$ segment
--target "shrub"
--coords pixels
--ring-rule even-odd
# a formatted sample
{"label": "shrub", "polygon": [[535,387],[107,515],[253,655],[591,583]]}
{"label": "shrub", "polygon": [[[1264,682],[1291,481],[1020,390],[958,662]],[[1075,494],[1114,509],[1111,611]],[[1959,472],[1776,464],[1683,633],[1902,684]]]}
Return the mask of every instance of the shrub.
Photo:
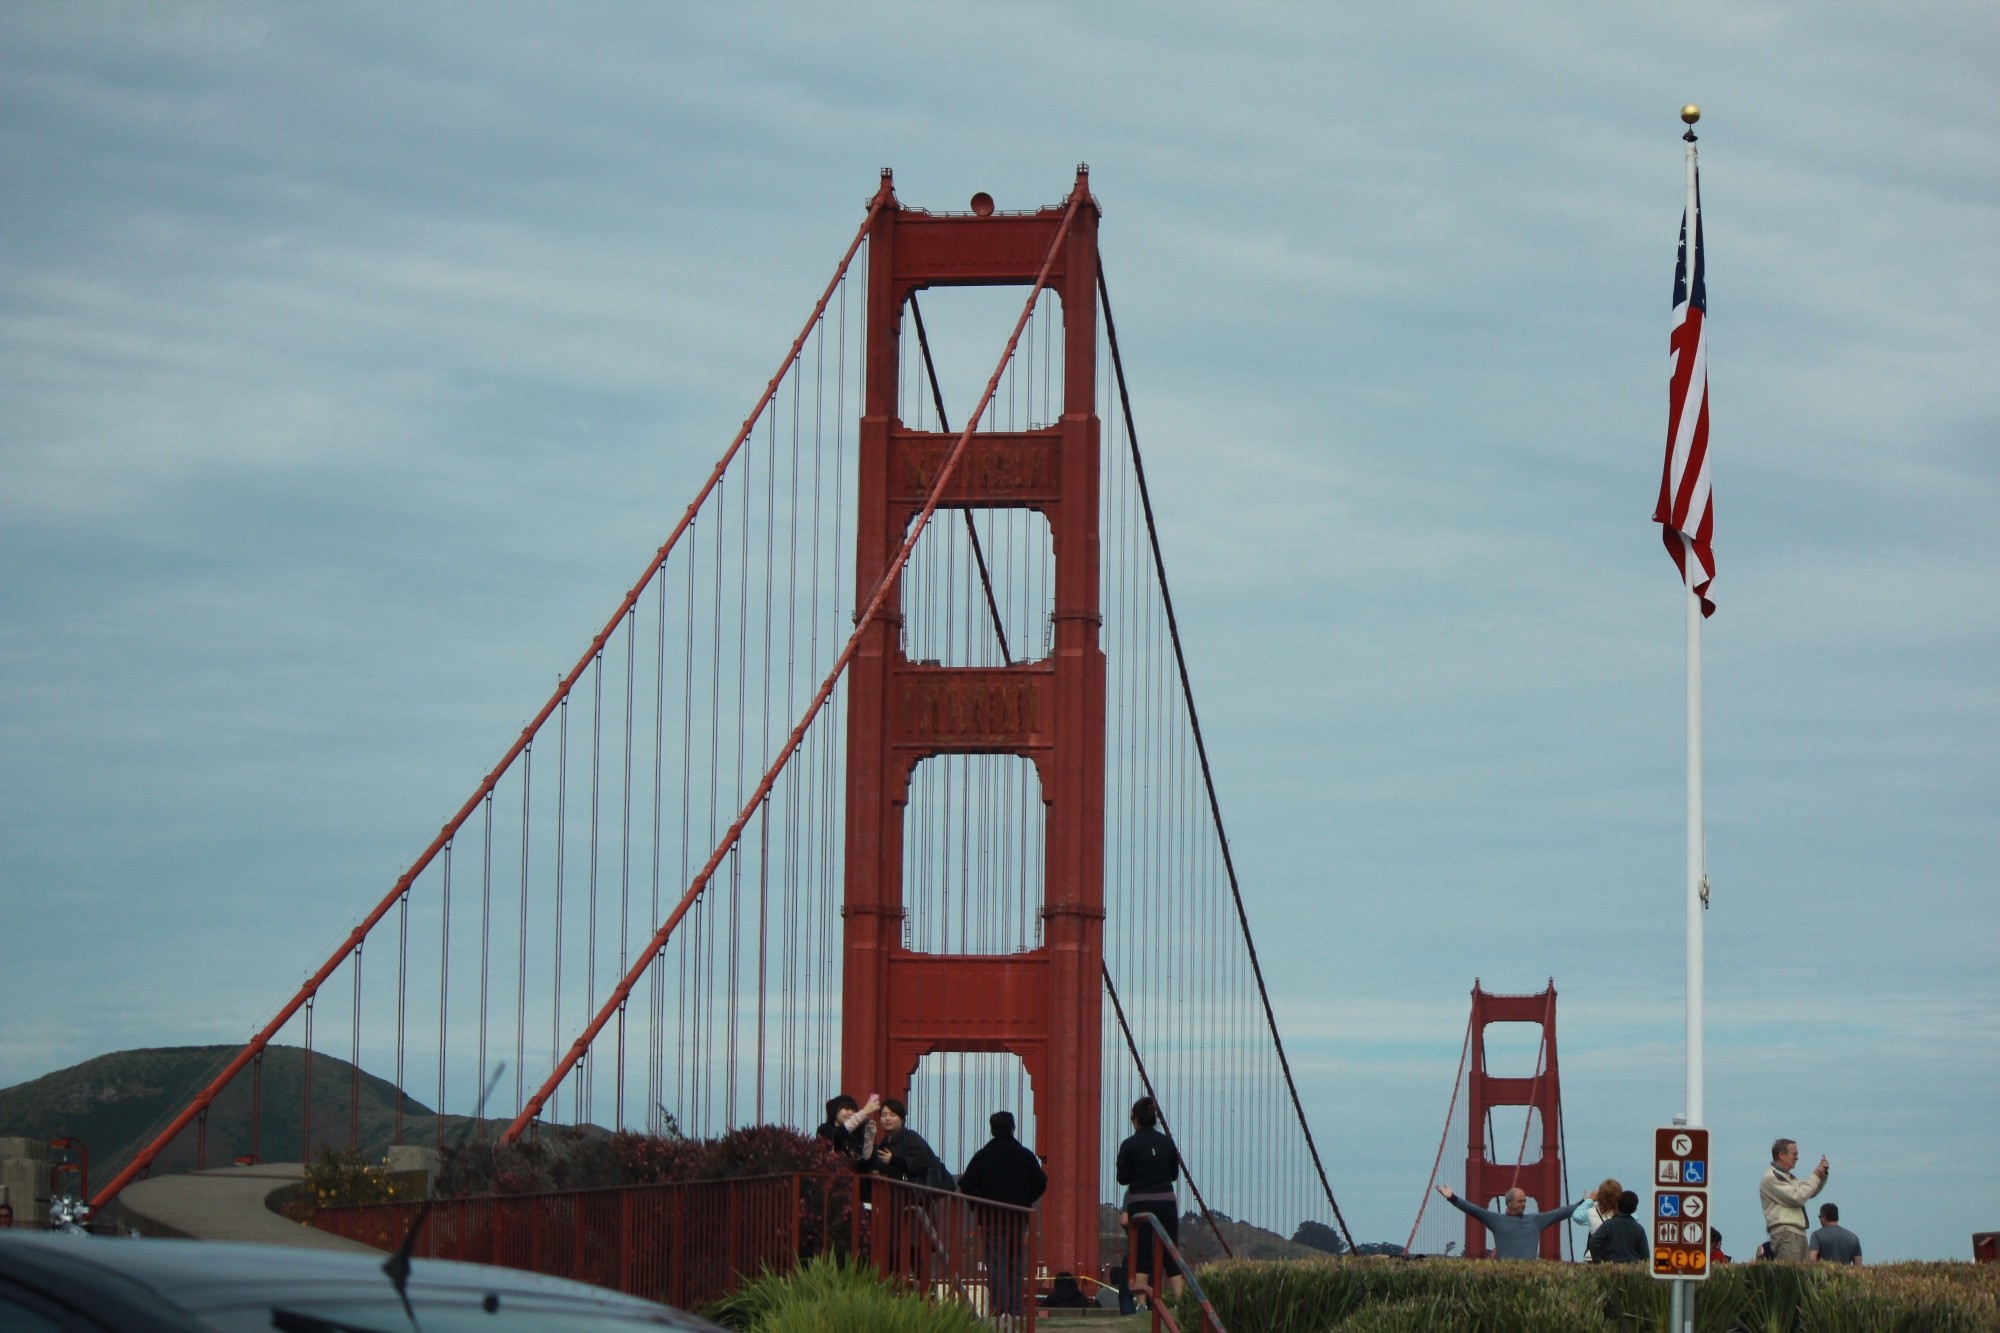
{"label": "shrub", "polygon": [[[1228,1261],[1201,1269],[1199,1278],[1231,1333],[1399,1333],[1403,1330],[1556,1331],[1664,1329],[1670,1290],[1638,1266],[1596,1267],[1548,1264],[1363,1258],[1289,1263]],[[1849,1268],[1780,1264],[1747,1264],[1718,1268],[1702,1286],[1695,1308],[1701,1333],[1959,1333],[2000,1329],[2000,1266],[1938,1263]],[[1193,1301],[1185,1299],[1176,1313],[1194,1314]]]}
{"label": "shrub", "polygon": [[414,1197],[418,1191],[412,1181],[389,1170],[385,1163],[371,1163],[356,1149],[336,1149],[322,1144],[317,1159],[304,1169],[302,1202],[308,1212],[317,1208],[350,1204],[371,1204],[395,1202]]}
{"label": "shrub", "polygon": [[709,1319],[742,1333],[976,1333],[987,1326],[967,1308],[953,1304],[932,1304],[917,1296],[900,1293],[885,1277],[866,1265],[852,1264],[833,1257],[820,1257],[785,1275],[766,1275],[703,1311]]}
{"label": "shrub", "polygon": [[674,1134],[608,1133],[588,1127],[553,1128],[512,1143],[481,1139],[447,1152],[438,1189],[446,1198],[728,1179],[795,1172],[830,1173],[851,1169],[850,1164],[821,1139],[783,1125],[742,1127],[714,1139],[690,1139]]}

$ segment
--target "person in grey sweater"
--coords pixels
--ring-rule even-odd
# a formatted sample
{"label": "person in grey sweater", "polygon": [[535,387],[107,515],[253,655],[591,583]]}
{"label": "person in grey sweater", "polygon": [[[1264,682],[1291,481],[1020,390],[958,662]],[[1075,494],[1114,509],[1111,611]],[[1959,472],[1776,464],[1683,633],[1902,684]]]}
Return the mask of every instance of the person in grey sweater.
{"label": "person in grey sweater", "polygon": [[1504,1198],[1505,1213],[1499,1213],[1468,1202],[1456,1195],[1449,1186],[1439,1185],[1436,1190],[1453,1206],[1484,1223],[1492,1234],[1495,1258],[1529,1260],[1539,1258],[1539,1233],[1571,1216],[1582,1200],[1550,1211],[1531,1214],[1525,1212],[1527,1196],[1519,1187],[1511,1188]]}

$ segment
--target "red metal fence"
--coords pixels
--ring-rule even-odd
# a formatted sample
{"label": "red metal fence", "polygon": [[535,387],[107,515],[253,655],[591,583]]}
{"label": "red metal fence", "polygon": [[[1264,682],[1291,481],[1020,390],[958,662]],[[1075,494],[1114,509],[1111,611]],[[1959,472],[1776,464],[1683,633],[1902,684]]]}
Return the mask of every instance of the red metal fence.
{"label": "red metal fence", "polygon": [[[741,1179],[435,1200],[413,1252],[419,1257],[489,1263],[592,1283],[687,1309],[700,1309],[765,1272],[783,1273],[820,1254],[849,1256],[868,1263],[914,1292],[965,1304],[981,1314],[1020,1313],[1034,1326],[1034,1279],[1042,1246],[1037,1212],[899,1182],[846,1175],[785,1174]],[[390,1252],[402,1243],[423,1204],[399,1203],[321,1208],[313,1220],[323,1230]]]}

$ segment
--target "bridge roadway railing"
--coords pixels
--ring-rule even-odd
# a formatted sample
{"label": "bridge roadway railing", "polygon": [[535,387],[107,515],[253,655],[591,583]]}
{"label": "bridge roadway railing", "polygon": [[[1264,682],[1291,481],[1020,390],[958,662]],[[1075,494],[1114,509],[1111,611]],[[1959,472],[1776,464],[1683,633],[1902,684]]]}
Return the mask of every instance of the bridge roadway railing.
{"label": "bridge roadway railing", "polygon": [[1147,1269],[1151,1286],[1147,1299],[1151,1314],[1150,1328],[1156,1333],[1164,1327],[1170,1333],[1183,1333],[1162,1290],[1165,1278],[1178,1275],[1185,1281],[1194,1298],[1199,1321],[1198,1333],[1228,1333],[1202,1287],[1192,1265],[1170,1237],[1158,1217],[1146,1212],[1127,1214],[1128,1284],[1138,1268]]}
{"label": "bridge roadway railing", "polygon": [[[966,1305],[983,1317],[1004,1311],[1023,1314],[1022,1327],[1033,1328],[1041,1236],[1036,1211],[869,1176],[793,1173],[743,1178],[432,1200],[412,1253],[417,1257],[487,1263],[586,1282],[696,1311],[767,1272],[784,1274],[821,1254],[869,1263],[907,1290]],[[321,1207],[312,1219],[319,1229],[387,1251],[400,1247],[426,1204],[402,1202]]]}

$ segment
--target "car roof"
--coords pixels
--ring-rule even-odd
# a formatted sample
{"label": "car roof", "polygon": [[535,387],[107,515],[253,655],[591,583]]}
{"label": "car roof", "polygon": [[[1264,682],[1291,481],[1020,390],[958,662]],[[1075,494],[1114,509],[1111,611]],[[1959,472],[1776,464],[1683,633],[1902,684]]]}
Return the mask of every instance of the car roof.
{"label": "car roof", "polygon": [[[186,1322],[161,1324],[163,1328],[203,1328],[199,1313],[262,1303],[286,1304],[390,1295],[394,1289],[382,1267],[387,1255],[242,1243],[163,1239],[106,1239],[19,1232],[0,1234],[0,1275],[39,1285],[86,1289],[116,1309],[137,1303],[161,1317],[161,1302],[187,1315]],[[611,1290],[531,1272],[445,1260],[412,1259],[408,1289],[411,1300],[494,1295],[689,1329],[714,1327],[671,1308]]]}

